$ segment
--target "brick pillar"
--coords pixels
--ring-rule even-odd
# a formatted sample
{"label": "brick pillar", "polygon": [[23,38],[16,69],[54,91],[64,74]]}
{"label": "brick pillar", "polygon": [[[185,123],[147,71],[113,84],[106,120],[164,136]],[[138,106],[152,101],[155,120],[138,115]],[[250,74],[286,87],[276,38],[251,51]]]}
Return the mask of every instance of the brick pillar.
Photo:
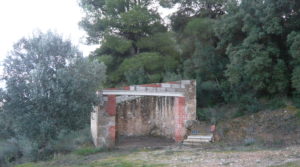
{"label": "brick pillar", "polygon": [[108,95],[108,100],[106,106],[106,112],[111,116],[115,116],[116,114],[116,96],[114,95]]}
{"label": "brick pillar", "polygon": [[116,136],[116,96],[114,95],[103,96],[103,103],[98,106],[99,107],[93,107],[98,111],[92,114],[91,122],[92,134],[94,143],[96,147],[111,147],[115,146]]}
{"label": "brick pillar", "polygon": [[116,117],[116,96],[114,95],[108,95],[108,100],[106,104],[105,109],[106,113],[109,115],[110,119],[110,121],[107,126],[107,136],[104,137],[108,140],[106,142],[109,147],[110,145],[110,147],[115,145],[116,137],[116,121],[115,123]]}
{"label": "brick pillar", "polygon": [[185,97],[177,97],[176,96],[174,105],[175,115],[175,134],[174,139],[176,142],[180,142],[184,140],[184,138],[186,131],[185,126],[184,124],[187,118],[186,116],[185,109]]}

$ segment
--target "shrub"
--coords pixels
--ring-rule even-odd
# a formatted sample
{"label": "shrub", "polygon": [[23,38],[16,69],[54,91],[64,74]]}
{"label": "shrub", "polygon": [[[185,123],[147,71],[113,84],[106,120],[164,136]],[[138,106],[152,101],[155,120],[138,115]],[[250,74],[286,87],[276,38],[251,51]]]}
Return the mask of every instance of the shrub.
{"label": "shrub", "polygon": [[207,121],[213,124],[214,124],[223,118],[224,118],[224,111],[220,108],[222,107],[214,106],[216,107],[204,108],[198,108],[197,111],[197,115],[198,119],[203,121]]}
{"label": "shrub", "polygon": [[210,119],[211,115],[210,111],[207,109],[201,108],[197,108],[197,118],[202,121],[208,121]]}
{"label": "shrub", "polygon": [[[1,139],[5,140],[3,139],[8,139],[14,136],[14,133],[12,128],[11,127],[11,122],[9,118],[7,118],[7,117],[3,112],[1,108],[0,110],[0,141]],[[0,92],[1,94],[1,89]]]}
{"label": "shrub", "polygon": [[85,128],[81,130],[68,132],[69,131],[61,131],[61,133],[59,134],[57,139],[51,141],[51,146],[53,150],[53,152],[58,153],[65,153],[70,152],[83,146],[88,146],[92,145],[92,140],[90,132],[90,128]]}
{"label": "shrub", "polygon": [[262,104],[260,103],[258,99],[253,96],[249,95],[246,95],[242,97],[241,104],[240,106],[242,110],[246,110],[248,112],[253,113],[257,112],[263,108]]}
{"label": "shrub", "polygon": [[253,138],[245,138],[244,140],[244,144],[245,146],[249,146],[255,144],[256,142],[257,141]]}
{"label": "shrub", "polygon": [[22,137],[22,136],[17,139],[18,146],[20,150],[20,151],[22,154],[22,159],[26,161],[34,161],[38,159],[37,155],[38,156],[39,155],[38,152],[38,144],[25,137]]}
{"label": "shrub", "polygon": [[21,153],[19,148],[16,142],[16,139],[11,139],[4,141],[0,141],[0,166],[4,166],[9,164],[9,163],[13,162],[21,156]]}
{"label": "shrub", "polygon": [[286,104],[282,97],[278,97],[280,98],[274,98],[268,101],[267,105],[266,106],[267,108],[273,110],[282,108],[286,107]]}
{"label": "shrub", "polygon": [[[78,151],[82,154],[87,154],[86,155],[102,151],[98,149],[92,149],[92,139],[90,133],[90,128],[86,128],[76,131],[70,131],[62,130],[56,139],[53,139],[46,143],[42,147],[34,141],[33,141],[28,138],[21,136],[4,141],[0,141],[0,166],[7,165],[12,162],[17,160],[21,160],[26,162],[30,161],[45,160],[52,158],[55,153],[67,153],[71,152],[75,150],[79,150],[83,147],[82,152]],[[85,149],[91,147],[90,151]]]}

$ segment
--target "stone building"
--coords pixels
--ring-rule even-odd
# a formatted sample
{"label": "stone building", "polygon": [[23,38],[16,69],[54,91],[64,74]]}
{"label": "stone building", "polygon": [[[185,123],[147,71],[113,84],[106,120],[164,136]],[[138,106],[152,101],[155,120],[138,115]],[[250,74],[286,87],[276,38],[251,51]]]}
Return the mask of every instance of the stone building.
{"label": "stone building", "polygon": [[94,106],[94,110],[91,115],[91,130],[94,144],[98,147],[114,147],[119,136],[145,136],[149,135],[154,136],[161,136],[172,139],[177,142],[182,142],[187,134],[186,122],[196,120],[196,82],[192,80],[183,80],[181,81],[172,82],[140,85],[136,85],[120,88],[106,89],[96,92],[101,103],[97,106]]}

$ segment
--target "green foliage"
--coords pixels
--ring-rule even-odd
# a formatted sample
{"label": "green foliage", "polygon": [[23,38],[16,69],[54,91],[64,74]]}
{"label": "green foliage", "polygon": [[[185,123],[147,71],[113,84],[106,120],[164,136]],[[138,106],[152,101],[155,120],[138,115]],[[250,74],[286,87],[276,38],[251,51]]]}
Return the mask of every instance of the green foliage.
{"label": "green foliage", "polygon": [[2,166],[7,165],[12,162],[19,158],[21,155],[21,153],[16,142],[14,142],[16,141],[11,139],[11,140],[4,141],[0,141],[0,165]]}
{"label": "green foliage", "polygon": [[0,137],[1,135],[0,140],[10,139],[9,138],[15,135],[14,132],[14,130],[12,128],[12,122],[11,118],[8,117],[7,114],[6,114],[2,111],[0,111]]}
{"label": "green foliage", "polygon": [[300,66],[296,67],[293,71],[292,76],[292,83],[293,87],[298,91],[296,92],[300,92],[300,74],[299,76],[300,72]]}
{"label": "green foliage", "polygon": [[107,149],[101,148],[95,148],[94,146],[92,147],[86,147],[75,150],[74,153],[81,156],[85,156],[98,153],[100,152],[107,151]]}
{"label": "green foliage", "polygon": [[175,72],[166,72],[163,77],[163,82],[178,81],[182,80],[183,77],[182,76],[179,72],[179,74]]}
{"label": "green foliage", "polygon": [[178,58],[179,55],[176,42],[174,38],[172,33],[156,33],[151,36],[142,38],[138,41],[137,42],[137,47],[139,47],[143,53],[144,52],[153,51],[158,52],[164,56],[171,56],[177,58]]}
{"label": "green foliage", "polygon": [[[138,84],[142,83],[162,80],[162,73],[164,72],[149,70],[140,63],[129,70],[127,66],[129,62],[133,62],[132,58],[140,57],[144,58],[143,54],[155,52],[166,58],[161,59],[168,59],[166,67],[169,72],[174,72],[178,65],[179,59],[178,49],[177,49],[175,40],[171,33],[166,33],[167,29],[158,13],[152,6],[156,2],[153,0],[140,1],[117,0],[110,1],[100,0],[93,1],[91,0],[81,0],[80,4],[86,13],[86,17],[81,21],[80,25],[89,35],[87,39],[89,43],[101,43],[101,46],[91,54],[92,58],[99,59],[100,61],[104,61],[107,66],[108,79],[107,80],[106,86],[114,86],[125,84]],[[147,63],[159,64],[157,66],[162,66],[160,62],[153,63],[153,59],[158,60],[156,56]],[[163,66],[161,69],[165,70]]]}
{"label": "green foliage", "polygon": [[106,37],[105,35],[105,39],[106,40],[102,41],[101,49],[100,47],[101,51],[99,54],[106,54],[104,53],[115,54],[122,55],[127,52],[127,54],[130,50],[132,46],[132,41],[124,39],[123,38],[111,35],[107,35]]}
{"label": "green foliage", "polygon": [[88,40],[89,42],[98,43],[99,39],[103,38],[107,34],[117,34],[126,38],[130,40],[136,40],[143,36],[149,35],[162,27],[159,16],[154,10],[150,10],[146,9],[152,4],[152,0],[138,1],[116,0],[109,1],[105,0],[81,0],[80,5],[86,13],[86,17],[82,20],[80,24],[89,35]]}
{"label": "green foliage", "polygon": [[234,117],[238,117],[242,116],[246,114],[250,114],[255,113],[263,109],[264,109],[264,105],[255,97],[255,94],[247,93],[248,94],[241,95],[234,104],[236,104],[238,108],[238,112],[236,113]]}
{"label": "green foliage", "polygon": [[[216,32],[220,40],[219,47],[225,49],[230,61],[227,67],[226,74],[230,83],[234,85],[234,86],[244,84],[244,86],[258,95],[262,94],[266,95],[275,94],[288,94],[289,84],[291,79],[289,73],[293,68],[290,55],[288,55],[286,40],[290,31],[292,30],[289,26],[293,16],[290,18],[289,14],[293,12],[293,10],[299,7],[295,3],[297,2],[277,1],[268,0],[267,2],[261,1],[256,2],[248,0],[245,0],[240,3],[231,3],[228,7],[229,11],[220,22],[216,28]],[[293,43],[293,39],[289,38],[289,43]],[[289,17],[285,18],[282,16],[287,16]],[[297,82],[295,77],[294,82]]]}
{"label": "green foliage", "polygon": [[134,161],[130,161],[125,159],[127,158],[119,157],[121,158],[112,158],[95,163],[95,166],[112,167],[134,167],[132,166],[139,167],[162,167],[166,165],[158,164],[147,164],[150,162],[138,161],[140,160]]}
{"label": "green foliage", "polygon": [[300,100],[298,92],[297,94],[295,94],[292,100],[293,104],[294,105],[289,105],[285,108],[288,110],[297,112],[296,113],[296,115],[300,120],[300,108],[299,110],[300,106]]}
{"label": "green foliage", "polygon": [[81,147],[85,147],[93,145],[92,140],[92,138],[90,132],[90,127],[86,127],[86,128],[80,130],[72,131],[67,131],[65,130],[61,131],[57,138],[57,139],[51,141],[50,144],[52,149],[54,153],[68,153],[73,151],[74,150],[81,149]]}
{"label": "green foliage", "polygon": [[[101,42],[101,46],[91,55],[107,65],[109,77],[106,85],[113,86],[125,84],[140,84],[148,82],[157,82],[184,79],[197,79],[197,102],[198,108],[206,108],[225,103],[233,103],[239,106],[241,112],[238,115],[256,112],[274,103],[275,108],[283,106],[280,102],[272,101],[272,97],[282,97],[290,96],[300,91],[300,60],[299,55],[300,39],[299,30],[300,26],[299,15],[300,3],[298,1],[274,0],[260,0],[256,1],[248,0],[239,1],[235,0],[159,0],[137,1],[115,0],[111,1],[99,0],[94,1],[88,0],[81,0],[81,5],[88,15],[82,20],[81,25],[89,34],[88,41],[97,43]],[[159,2],[161,6],[171,8],[177,5],[177,10],[170,17],[170,24],[165,26],[156,10],[152,6],[155,2]],[[258,99],[267,98],[270,104],[264,104]],[[167,31],[168,26],[172,29]]]}
{"label": "green foliage", "polygon": [[294,66],[294,68],[292,74],[292,83],[293,89],[294,87],[299,94],[300,91],[300,79],[299,75],[300,71],[300,53],[298,48],[300,47],[300,34],[297,32],[291,32],[288,36],[288,37],[287,41],[290,47],[290,49],[289,51],[292,57],[292,62],[291,62]]}
{"label": "green foliage", "polygon": [[273,165],[269,167],[299,167],[300,165],[300,161],[296,160],[298,161],[289,162],[279,165]]}
{"label": "green foliage", "polygon": [[152,52],[146,53],[146,52],[124,60],[119,69],[119,73],[126,72],[124,73],[126,81],[126,82],[130,84],[141,84],[146,82],[150,83],[161,82],[163,78],[164,72],[168,70],[169,69],[174,70],[176,67],[177,61],[171,57],[164,57],[159,54],[159,53]]}
{"label": "green foliage", "polygon": [[286,103],[283,97],[274,97],[268,101],[266,105],[266,108],[269,109],[273,110],[285,108],[286,107]]}
{"label": "green foliage", "polygon": [[2,120],[9,125],[18,138],[21,136],[29,140],[33,143],[33,149],[37,156],[32,156],[42,158],[52,152],[50,141],[57,139],[62,130],[72,131],[81,129],[87,125],[89,121],[89,114],[92,109],[92,105],[96,103],[96,99],[95,90],[98,89],[105,77],[105,66],[95,61],[91,61],[82,57],[80,52],[72,45],[70,41],[63,40],[59,35],[49,32],[44,34],[42,33],[35,34],[32,38],[24,38],[14,45],[14,49],[9,55],[4,63],[4,69],[5,73],[4,77],[7,85],[4,95],[3,115],[8,119]]}
{"label": "green foliage", "polygon": [[15,167],[40,167],[40,165],[37,165],[33,163],[27,163],[25,164],[18,165]]}
{"label": "green foliage", "polygon": [[[15,138],[11,138],[0,142],[0,165],[8,165],[20,160],[25,162],[29,161],[46,160],[50,159],[55,153],[61,154],[73,152],[73,151],[83,153],[80,155],[87,154],[93,152],[100,152],[101,150],[96,149],[92,149],[93,146],[92,141],[90,134],[90,127],[75,131],[70,131],[62,130],[56,139],[53,139],[47,143],[41,150],[41,146],[37,142],[28,138],[21,136]],[[86,149],[86,148],[90,148],[90,151]]]}
{"label": "green foliage", "polygon": [[215,20],[207,18],[195,18],[188,22],[184,30],[184,34],[196,36],[199,39],[201,39],[201,41],[209,42],[211,37],[214,36],[214,31],[212,27],[214,27]]}
{"label": "green foliage", "polygon": [[126,12],[122,12],[120,15],[120,27],[122,30],[124,34],[133,34],[131,35],[126,35],[129,39],[133,40],[137,40],[141,37],[145,36],[147,34],[152,34],[156,31],[156,26],[160,26],[157,28],[163,27],[163,26],[158,24],[160,24],[160,16],[156,13],[151,11],[144,7],[138,6],[134,6],[132,9]]}

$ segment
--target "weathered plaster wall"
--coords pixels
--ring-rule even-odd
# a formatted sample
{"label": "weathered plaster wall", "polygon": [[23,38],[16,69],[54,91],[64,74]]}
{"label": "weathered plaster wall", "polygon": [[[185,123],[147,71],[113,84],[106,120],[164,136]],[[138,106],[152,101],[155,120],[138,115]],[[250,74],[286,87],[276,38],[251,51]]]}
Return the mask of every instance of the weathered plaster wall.
{"label": "weathered plaster wall", "polygon": [[145,135],[162,136],[167,137],[172,139],[174,137],[175,129],[174,97],[153,97],[148,96],[142,97],[129,101],[123,102],[117,105],[117,120],[116,124],[117,130],[117,135],[126,136],[141,136]]}

